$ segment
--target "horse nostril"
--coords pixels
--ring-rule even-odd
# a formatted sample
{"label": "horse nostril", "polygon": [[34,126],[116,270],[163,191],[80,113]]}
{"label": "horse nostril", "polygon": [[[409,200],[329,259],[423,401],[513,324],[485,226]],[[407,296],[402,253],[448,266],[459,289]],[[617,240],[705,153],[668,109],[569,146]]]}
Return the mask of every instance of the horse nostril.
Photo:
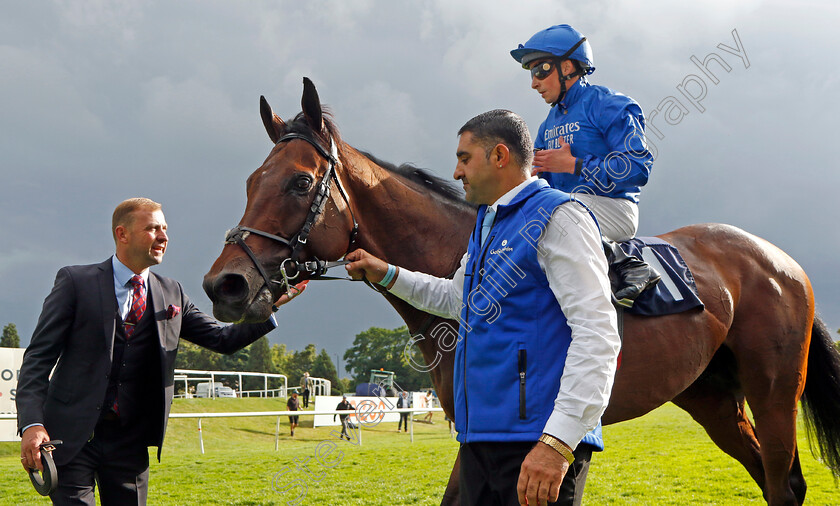
{"label": "horse nostril", "polygon": [[246,278],[239,274],[228,273],[218,277],[214,285],[214,293],[219,300],[236,301],[243,299],[248,295],[248,286]]}

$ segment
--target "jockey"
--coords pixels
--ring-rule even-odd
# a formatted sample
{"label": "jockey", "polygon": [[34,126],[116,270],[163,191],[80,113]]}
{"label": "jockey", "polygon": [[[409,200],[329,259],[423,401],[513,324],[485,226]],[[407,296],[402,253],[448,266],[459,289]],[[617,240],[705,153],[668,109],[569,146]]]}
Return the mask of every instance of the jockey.
{"label": "jockey", "polygon": [[513,58],[532,73],[531,85],[551,107],[535,138],[534,174],[548,181],[551,186],[571,194],[590,209],[597,219],[601,233],[607,240],[603,244],[611,265],[615,265],[620,278],[616,298],[633,300],[646,288],[658,281],[659,277],[647,264],[636,258],[627,256],[613,241],[625,241],[635,237],[638,227],[638,205],[640,189],[647,182],[654,158],[646,147],[644,135],[645,120],[639,104],[631,98],[603,86],[591,85],[585,78],[595,70],[591,48],[585,37],[569,25],[555,25],[539,32],[510,52]]}

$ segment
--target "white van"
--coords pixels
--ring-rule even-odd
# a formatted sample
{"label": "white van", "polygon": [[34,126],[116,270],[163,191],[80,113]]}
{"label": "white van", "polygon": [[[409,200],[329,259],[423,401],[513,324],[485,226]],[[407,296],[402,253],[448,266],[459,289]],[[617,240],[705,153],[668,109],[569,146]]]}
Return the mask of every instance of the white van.
{"label": "white van", "polygon": [[217,386],[215,391],[216,397],[229,398],[237,398],[236,391],[229,387],[225,386]]}
{"label": "white van", "polygon": [[[214,384],[213,397],[228,398],[236,398],[236,392],[231,388],[223,385],[218,382]],[[206,398],[211,397],[210,392],[210,382],[205,382],[196,384],[195,398]]]}

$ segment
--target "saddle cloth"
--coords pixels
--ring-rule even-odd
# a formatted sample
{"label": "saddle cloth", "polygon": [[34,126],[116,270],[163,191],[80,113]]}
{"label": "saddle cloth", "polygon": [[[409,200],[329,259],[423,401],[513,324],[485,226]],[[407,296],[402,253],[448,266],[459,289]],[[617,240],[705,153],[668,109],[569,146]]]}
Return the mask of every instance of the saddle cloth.
{"label": "saddle cloth", "polygon": [[649,316],[654,316],[678,313],[691,309],[704,306],[697,294],[697,288],[692,274],[675,246],[657,237],[638,237],[618,244],[627,254],[644,260],[662,276],[661,280],[654,286],[644,291],[635,301],[631,309],[625,309],[626,313]]}

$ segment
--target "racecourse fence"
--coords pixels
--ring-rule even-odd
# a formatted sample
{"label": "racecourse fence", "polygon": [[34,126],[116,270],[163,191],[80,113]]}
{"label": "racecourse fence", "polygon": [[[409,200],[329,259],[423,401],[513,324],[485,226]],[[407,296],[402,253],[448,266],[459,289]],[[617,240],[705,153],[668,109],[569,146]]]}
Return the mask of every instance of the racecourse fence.
{"label": "racecourse fence", "polygon": [[280,424],[282,416],[296,416],[300,417],[322,415],[355,415],[359,421],[354,426],[351,430],[355,432],[359,446],[362,446],[362,427],[373,427],[379,424],[386,413],[411,413],[408,418],[410,441],[414,442],[414,433],[413,426],[415,413],[443,412],[443,408],[407,408],[385,409],[362,409],[358,407],[353,410],[325,410],[317,411],[313,410],[254,412],[202,413],[171,413],[169,418],[198,418],[197,424],[201,454],[206,453],[202,433],[202,419],[209,418],[256,417],[276,417],[275,432],[275,451],[279,450]]}
{"label": "racecourse fence", "polygon": [[[408,418],[410,441],[414,442],[414,433],[413,426],[415,413],[443,412],[443,408],[406,408],[384,409],[369,409],[357,407],[353,410],[326,410],[316,411],[312,410],[253,412],[201,413],[170,413],[169,419],[182,418],[190,418],[197,419],[197,426],[201,453],[205,454],[205,447],[202,432],[202,419],[245,417],[276,417],[275,438],[275,451],[279,451],[280,421],[283,416],[297,416],[302,417],[320,415],[355,415],[358,421],[352,429],[357,436],[358,445],[362,446],[362,427],[372,427],[378,425],[382,420],[383,415],[389,413],[411,413]],[[17,414],[0,414],[0,419],[16,420]]]}
{"label": "racecourse fence", "polygon": [[[175,397],[202,397],[190,393],[190,382],[195,383],[191,386],[197,390],[198,384],[205,383],[209,384],[208,395],[206,397],[216,398],[216,386],[223,386],[223,382],[216,378],[236,378],[235,384],[237,397],[249,397],[253,395],[260,397],[286,397],[288,389],[288,380],[285,375],[272,373],[232,371],[175,369],[175,384],[180,387],[183,381],[183,393],[176,393]],[[263,390],[243,390],[243,377],[248,378],[261,378],[263,382]],[[269,379],[280,384],[278,388],[269,388]]]}

